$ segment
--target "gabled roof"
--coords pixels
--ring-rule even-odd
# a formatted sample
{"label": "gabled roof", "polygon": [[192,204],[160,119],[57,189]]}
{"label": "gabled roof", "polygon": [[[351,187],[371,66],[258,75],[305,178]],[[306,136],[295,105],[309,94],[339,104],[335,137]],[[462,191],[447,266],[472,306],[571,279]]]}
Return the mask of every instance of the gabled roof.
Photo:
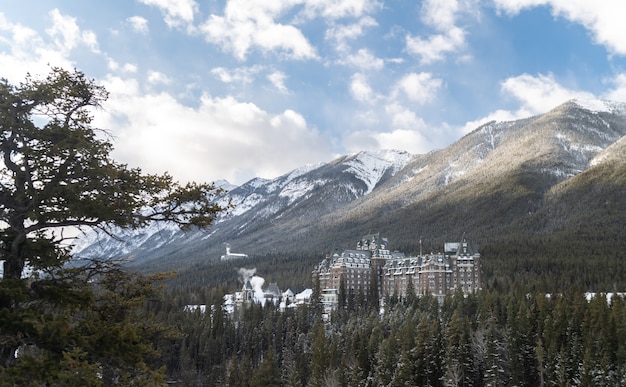
{"label": "gabled roof", "polygon": [[277,283],[273,282],[275,283],[270,283],[270,284],[265,292],[265,293],[270,294],[276,295],[277,296],[281,295],[281,292],[278,286],[277,287]]}
{"label": "gabled roof", "polygon": [[445,254],[452,255],[465,256],[469,256],[477,254],[477,252],[469,239],[464,232],[459,242],[449,242],[444,245]]}
{"label": "gabled roof", "polygon": [[364,235],[361,240],[357,242],[357,247],[358,249],[362,249],[367,246],[368,247],[374,244],[380,246],[381,244],[388,245],[388,240],[385,236],[381,237],[380,233],[371,233],[373,234]]}

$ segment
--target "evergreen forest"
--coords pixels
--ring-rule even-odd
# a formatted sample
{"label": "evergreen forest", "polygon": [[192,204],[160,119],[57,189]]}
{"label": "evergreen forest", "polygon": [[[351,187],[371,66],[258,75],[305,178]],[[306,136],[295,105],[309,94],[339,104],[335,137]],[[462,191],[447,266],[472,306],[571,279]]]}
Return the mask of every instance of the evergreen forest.
{"label": "evergreen forest", "polygon": [[[625,289],[626,269],[623,258],[623,242],[616,237],[590,243],[592,235],[568,235],[555,233],[548,237],[532,238],[513,234],[507,239],[486,243],[480,248],[484,283],[481,291],[473,295],[453,294],[440,305],[434,297],[410,295],[403,299],[393,297],[382,300],[382,308],[362,295],[357,295],[333,314],[327,323],[322,320],[320,306],[313,301],[311,305],[279,311],[274,305],[250,305],[231,315],[214,308],[211,313],[183,312],[184,306],[190,304],[220,305],[224,294],[240,290],[242,284],[236,272],[239,267],[256,268],[259,275],[285,289],[289,288],[296,292],[312,285],[311,271],[323,256],[307,254],[273,254],[254,256],[238,261],[196,266],[166,281],[165,299],[155,315],[176,326],[180,336],[162,349],[169,382],[181,385],[230,386],[617,386],[626,385],[626,300],[620,295],[606,296]],[[598,292],[594,298],[585,298],[588,292]],[[412,252],[418,246],[406,246],[406,251]]]}
{"label": "evergreen forest", "polygon": [[[318,303],[281,310],[272,305],[249,304],[229,315],[218,307],[208,308],[206,313],[183,311],[184,293],[170,292],[166,302],[151,306],[156,317],[177,328],[179,336],[159,345],[169,381],[175,385],[204,386],[617,386],[626,384],[626,300],[620,296],[608,297],[602,293],[587,299],[583,291],[573,289],[559,294],[529,293],[523,285],[486,289],[471,295],[455,294],[447,296],[442,304],[429,295],[420,297],[411,292],[403,299],[389,297],[380,310],[376,303],[359,296],[332,314],[328,322],[323,321]],[[213,288],[200,295],[210,305],[220,305],[224,289]]]}

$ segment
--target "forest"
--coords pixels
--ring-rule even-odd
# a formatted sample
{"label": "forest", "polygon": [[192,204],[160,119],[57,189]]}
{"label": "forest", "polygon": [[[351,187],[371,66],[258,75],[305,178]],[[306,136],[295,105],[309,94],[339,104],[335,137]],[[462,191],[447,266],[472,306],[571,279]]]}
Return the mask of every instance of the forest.
{"label": "forest", "polygon": [[[383,308],[379,310],[374,301],[356,297],[333,314],[329,322],[323,322],[316,297],[309,306],[279,311],[272,305],[249,305],[231,316],[217,308],[206,314],[183,312],[185,304],[220,305],[224,294],[239,290],[241,285],[234,266],[253,267],[268,281],[296,291],[312,286],[311,271],[322,257],[308,254],[252,256],[242,261],[195,267],[165,281],[164,302],[155,311],[156,317],[175,325],[181,336],[161,348],[169,382],[180,385],[231,386],[565,386],[626,386],[626,302],[620,294],[607,299],[607,295],[625,289],[626,268],[623,258],[623,243],[612,237],[597,243],[588,243],[589,236],[555,234],[548,237],[530,239],[522,235],[511,235],[509,239],[484,244],[480,250],[484,282],[482,290],[472,295],[452,294],[440,305],[434,297],[409,295],[404,300],[394,297],[382,300]],[[586,299],[587,292],[598,292],[597,297]]]}
{"label": "forest", "polygon": [[560,294],[528,293],[524,286],[513,286],[502,289],[485,289],[475,294],[465,295],[460,292],[448,296],[441,305],[434,297],[409,295],[404,299],[388,298],[380,310],[363,298],[334,312],[328,322],[322,321],[320,305],[316,303],[282,311],[272,305],[249,304],[230,316],[219,307],[224,289],[205,290],[203,297],[211,307],[206,313],[183,311],[179,304],[186,294],[168,293],[167,302],[152,306],[155,317],[176,327],[179,336],[159,344],[169,384],[196,386],[547,386],[617,386],[626,384],[626,300],[620,296],[607,297],[604,293],[586,299],[584,291],[572,289]]}

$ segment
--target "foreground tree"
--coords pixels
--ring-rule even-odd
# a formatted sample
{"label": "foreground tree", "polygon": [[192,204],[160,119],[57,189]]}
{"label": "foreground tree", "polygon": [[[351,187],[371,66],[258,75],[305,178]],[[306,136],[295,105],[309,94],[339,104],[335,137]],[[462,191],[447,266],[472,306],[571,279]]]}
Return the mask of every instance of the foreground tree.
{"label": "foreground tree", "polygon": [[[26,78],[25,82],[17,86],[0,79],[0,256],[4,269],[0,286],[0,373],[7,374],[17,366],[42,370],[36,362],[57,360],[71,368],[79,366],[90,376],[95,368],[105,374],[116,367],[108,363],[121,352],[110,349],[123,342],[135,344],[134,348],[118,347],[127,352],[145,344],[145,338],[118,325],[120,337],[95,338],[95,331],[80,325],[95,321],[94,311],[125,299],[131,303],[121,307],[116,321],[135,323],[136,301],[149,294],[148,287],[131,289],[138,279],[123,276],[119,268],[100,264],[69,268],[65,265],[71,258],[63,232],[66,227],[94,227],[106,230],[112,226],[136,228],[153,221],[173,222],[184,228],[209,226],[222,209],[213,199],[222,191],[209,184],[178,184],[168,175],[150,175],[116,162],[110,156],[112,145],[106,133],[92,127],[90,109],[100,107],[107,97],[106,90],[79,72],[54,68],[45,79]],[[38,378],[50,383],[46,374]]]}

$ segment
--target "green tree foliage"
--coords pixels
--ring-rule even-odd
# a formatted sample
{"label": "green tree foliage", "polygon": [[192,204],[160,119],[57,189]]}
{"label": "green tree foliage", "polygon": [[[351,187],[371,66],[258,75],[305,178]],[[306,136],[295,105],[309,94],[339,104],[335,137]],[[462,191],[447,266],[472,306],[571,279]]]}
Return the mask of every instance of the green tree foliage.
{"label": "green tree foliage", "polygon": [[[179,359],[188,358],[197,360],[180,362],[180,368],[168,368],[167,375],[188,385],[213,385],[248,386],[261,380],[283,386],[403,386],[407,385],[460,386],[623,385],[626,379],[626,302],[622,296],[614,296],[609,303],[605,295],[599,295],[587,301],[582,292],[574,290],[561,294],[525,293],[518,289],[501,293],[488,288],[474,295],[464,295],[460,292],[450,296],[440,305],[433,296],[422,296],[413,304],[399,302],[394,305],[386,304],[383,314],[374,313],[365,308],[357,308],[339,318],[324,323],[312,307],[304,306],[279,312],[273,305],[245,307],[240,316],[222,315],[219,331],[212,330],[219,314],[186,313],[177,308],[170,309],[168,320],[185,323],[179,328],[186,333],[178,352]],[[211,336],[212,357],[202,356],[202,349]],[[162,346],[163,353],[174,354]]]}
{"label": "green tree foliage", "polygon": [[191,183],[180,185],[168,175],[150,175],[116,162],[110,156],[112,147],[107,134],[92,127],[91,109],[100,107],[107,97],[107,91],[80,72],[53,68],[47,78],[39,79],[29,76],[19,85],[13,85],[4,79],[0,81],[0,258],[3,262],[3,274],[0,283],[0,374],[8,384],[95,385],[112,382],[148,384],[162,382],[162,372],[154,371],[152,340],[164,331],[139,312],[147,298],[153,295],[150,280],[127,274],[117,266],[95,262],[84,262],[79,266],[67,267],[71,258],[63,231],[68,227],[141,227],[152,221],[174,222],[183,228],[209,226],[221,209],[212,199],[221,192],[212,185]]}

